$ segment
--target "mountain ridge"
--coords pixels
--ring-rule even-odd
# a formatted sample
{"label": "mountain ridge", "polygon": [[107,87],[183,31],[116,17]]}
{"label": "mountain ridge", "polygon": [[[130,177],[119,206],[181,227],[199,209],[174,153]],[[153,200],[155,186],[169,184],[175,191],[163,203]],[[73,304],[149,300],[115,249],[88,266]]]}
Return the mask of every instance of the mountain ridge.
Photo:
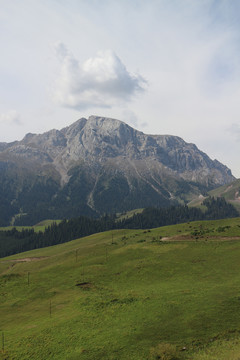
{"label": "mountain ridge", "polygon": [[[107,159],[119,156],[126,156],[131,159],[141,160],[146,157],[157,160],[170,169],[175,170],[183,174],[183,169],[193,171],[205,164],[210,168],[221,168],[229,178],[219,181],[220,185],[234,179],[229,169],[216,160],[212,160],[204,153],[199,150],[195,144],[187,143],[178,136],[166,135],[149,135],[134,129],[120,120],[93,116],[90,116],[88,120],[83,117],[71,125],[60,130],[53,129],[42,134],[27,134],[21,141],[12,143],[5,145],[3,151],[12,153],[24,157],[30,157],[39,155],[39,160],[47,162],[58,162],[59,155],[67,170],[72,166],[72,162],[77,161],[81,158],[85,161],[91,161],[93,157],[98,156],[98,161],[101,162]],[[198,152],[198,157],[193,160],[190,157],[190,152]],[[185,154],[176,152],[176,148],[185,150]],[[196,180],[196,177],[190,180]]]}
{"label": "mountain ridge", "polygon": [[[194,144],[186,142],[178,136],[166,135],[149,135],[135,129],[119,120],[92,115],[87,119],[83,117],[72,124],[60,130],[53,129],[42,134],[26,134],[23,139],[9,144],[0,143],[0,164],[25,169],[32,174],[32,183],[25,190],[26,198],[36,184],[49,194],[49,200],[44,204],[45,211],[58,212],[58,207],[68,208],[68,211],[62,211],[60,216],[101,214],[105,212],[124,211],[139,207],[153,206],[167,206],[175,202],[186,202],[190,200],[193,194],[198,195],[205,191],[221,185],[227,184],[235,179],[228,168],[216,160],[212,160]],[[31,206],[22,205],[19,199],[19,183],[16,179],[11,200],[24,213],[29,213]],[[21,180],[24,185],[30,182],[22,176]],[[0,184],[3,180],[3,170],[0,174]],[[48,189],[43,189],[44,182],[48,185]],[[14,178],[19,178],[17,170]],[[75,210],[71,211],[71,203]],[[29,204],[31,199],[26,199]]]}

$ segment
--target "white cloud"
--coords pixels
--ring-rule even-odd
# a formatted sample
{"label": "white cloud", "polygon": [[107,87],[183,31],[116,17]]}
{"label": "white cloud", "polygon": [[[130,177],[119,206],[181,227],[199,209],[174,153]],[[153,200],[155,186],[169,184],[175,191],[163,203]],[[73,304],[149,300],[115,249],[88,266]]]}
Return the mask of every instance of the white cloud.
{"label": "white cloud", "polygon": [[102,51],[98,52],[96,56],[87,60],[82,64],[71,54],[63,43],[58,43],[56,47],[56,52],[58,57],[61,62],[61,68],[60,75],[55,84],[54,97],[56,102],[63,106],[78,109],[84,109],[94,107],[110,107],[121,102],[125,102],[131,100],[134,95],[144,90],[144,86],[147,82],[139,75],[134,75],[130,74],[118,56],[112,50]]}
{"label": "white cloud", "polygon": [[20,116],[18,112],[14,110],[9,110],[8,112],[2,113],[0,115],[0,123],[4,123],[13,124],[21,125],[22,123],[20,119]]}
{"label": "white cloud", "polygon": [[228,129],[227,129],[230,134],[234,136],[237,140],[238,141],[240,141],[240,124],[234,123],[232,124],[231,125]]}
{"label": "white cloud", "polygon": [[57,44],[56,42],[55,48],[56,54],[59,59],[60,60],[64,60],[65,57],[70,56],[70,55],[67,48],[66,47],[64,43],[60,42],[58,42]]}

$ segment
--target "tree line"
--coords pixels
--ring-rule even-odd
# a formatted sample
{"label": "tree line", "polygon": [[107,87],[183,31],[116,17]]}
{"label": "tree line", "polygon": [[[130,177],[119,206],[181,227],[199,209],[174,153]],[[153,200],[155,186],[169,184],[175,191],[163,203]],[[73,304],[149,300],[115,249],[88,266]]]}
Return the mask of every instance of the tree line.
{"label": "tree line", "polygon": [[203,201],[204,210],[197,208],[191,208],[185,205],[172,206],[168,208],[145,208],[142,213],[136,214],[131,217],[119,220],[116,215],[105,215],[98,219],[81,216],[80,217],[67,220],[63,220],[58,224],[54,223],[46,228],[44,232],[35,232],[33,228],[27,229],[23,229],[19,231],[15,228],[5,231],[0,231],[0,257],[3,257],[30,250],[59,244],[70,241],[74,239],[100,232],[116,229],[145,229],[199,220],[211,220],[235,217],[239,216],[237,210],[223,198],[217,198],[209,197]]}

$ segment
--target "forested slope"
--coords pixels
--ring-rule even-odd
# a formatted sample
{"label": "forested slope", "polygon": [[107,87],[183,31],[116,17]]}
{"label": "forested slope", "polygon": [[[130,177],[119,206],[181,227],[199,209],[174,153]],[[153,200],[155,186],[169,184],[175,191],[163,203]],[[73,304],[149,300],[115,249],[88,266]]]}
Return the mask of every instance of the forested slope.
{"label": "forested slope", "polygon": [[186,206],[173,206],[166,209],[148,208],[130,218],[126,218],[121,220],[117,220],[116,215],[104,216],[99,219],[93,219],[82,216],[78,218],[68,220],[64,220],[58,224],[54,223],[46,228],[44,232],[35,232],[33,228],[20,230],[19,232],[16,228],[6,231],[0,231],[0,257],[2,257],[21,252],[43,247],[50,246],[66,242],[78,238],[107,230],[128,228],[143,229],[151,228],[197,220],[208,220],[221,219],[231,217],[238,217],[238,212],[232,205],[227,203],[224,198],[210,198],[203,201],[203,205],[206,207],[206,211],[196,208],[190,208]]}

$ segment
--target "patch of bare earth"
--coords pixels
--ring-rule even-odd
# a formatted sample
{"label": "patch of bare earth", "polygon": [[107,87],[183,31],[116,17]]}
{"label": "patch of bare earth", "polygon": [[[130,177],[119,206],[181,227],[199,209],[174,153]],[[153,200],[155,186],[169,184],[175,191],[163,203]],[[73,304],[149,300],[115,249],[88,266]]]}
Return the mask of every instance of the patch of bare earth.
{"label": "patch of bare earth", "polygon": [[238,236],[226,237],[228,236],[211,236],[207,237],[205,236],[201,237],[197,237],[190,235],[175,235],[177,236],[168,237],[164,237],[160,240],[163,241],[167,242],[182,241],[197,241],[195,240],[204,241],[206,240],[211,241],[229,241],[233,240],[238,241],[240,240],[240,237]]}
{"label": "patch of bare earth", "polygon": [[19,259],[15,259],[0,261],[3,263],[7,263],[11,262],[14,263],[27,262],[38,261],[46,258],[48,257],[43,256],[41,257],[28,257]]}
{"label": "patch of bare earth", "polygon": [[231,185],[229,186],[225,189],[221,195],[224,193],[228,192],[233,186],[234,185]]}
{"label": "patch of bare earth", "polygon": [[160,240],[163,241],[167,242],[170,241],[193,241],[194,239],[194,237],[190,235],[175,235],[177,236],[168,237],[164,237]]}

